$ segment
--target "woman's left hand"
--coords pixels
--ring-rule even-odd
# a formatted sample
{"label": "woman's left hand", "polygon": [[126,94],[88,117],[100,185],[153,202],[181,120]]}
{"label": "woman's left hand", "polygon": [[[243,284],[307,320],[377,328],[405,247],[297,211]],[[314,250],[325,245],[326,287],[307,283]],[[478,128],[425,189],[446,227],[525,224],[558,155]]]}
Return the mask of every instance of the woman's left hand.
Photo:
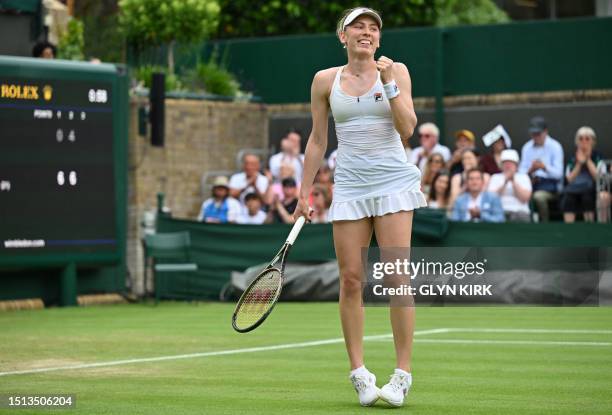
{"label": "woman's left hand", "polygon": [[382,55],[376,62],[377,68],[380,72],[382,83],[386,84],[390,82],[394,79],[392,71],[394,62],[390,59]]}

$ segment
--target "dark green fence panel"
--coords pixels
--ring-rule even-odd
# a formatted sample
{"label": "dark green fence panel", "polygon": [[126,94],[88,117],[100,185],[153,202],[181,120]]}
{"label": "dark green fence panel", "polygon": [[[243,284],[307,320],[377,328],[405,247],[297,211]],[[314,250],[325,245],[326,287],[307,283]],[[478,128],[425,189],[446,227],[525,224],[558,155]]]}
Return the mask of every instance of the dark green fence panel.
{"label": "dark green fence panel", "polygon": [[479,26],[449,29],[444,39],[444,57],[445,95],[481,94],[540,91],[612,88],[612,78],[610,74],[612,59],[609,42],[612,37],[612,18],[599,19],[578,19],[566,21],[523,23],[489,26]]}
{"label": "dark green fence panel", "polygon": [[[222,289],[230,279],[231,271],[242,271],[248,267],[269,261],[283,243],[290,229],[290,225],[217,225],[164,217],[159,217],[158,232],[189,231],[192,239],[191,260],[198,264],[198,270],[193,276],[179,275],[164,279],[163,297],[180,298],[202,298],[217,299]],[[604,247],[612,245],[612,227],[607,224],[579,223],[569,225],[561,223],[523,224],[448,223],[448,232],[439,232],[435,235],[428,231],[424,233],[424,226],[434,231],[437,227],[432,221],[432,215],[422,215],[413,225],[413,246],[418,247],[573,247]],[[290,255],[290,261],[305,262],[322,262],[335,259],[332,235],[332,226],[328,224],[317,224],[304,227]],[[521,258],[512,258],[512,261],[521,261]]]}
{"label": "dark green fence panel", "polygon": [[[612,88],[612,56],[608,43],[612,36],[612,18],[584,18],[554,21],[446,28],[395,29],[383,31],[382,46],[376,56],[384,55],[408,65],[413,81],[413,93],[414,97],[502,93],[540,91]],[[237,74],[244,88],[263,98],[266,103],[308,102],[312,78],[318,70],[346,63],[345,54],[334,34],[318,34],[307,36],[293,36],[241,39],[211,42],[206,47],[198,46],[177,50],[176,59],[178,71],[182,72],[193,66],[198,58],[205,61],[215,47],[233,73]]]}

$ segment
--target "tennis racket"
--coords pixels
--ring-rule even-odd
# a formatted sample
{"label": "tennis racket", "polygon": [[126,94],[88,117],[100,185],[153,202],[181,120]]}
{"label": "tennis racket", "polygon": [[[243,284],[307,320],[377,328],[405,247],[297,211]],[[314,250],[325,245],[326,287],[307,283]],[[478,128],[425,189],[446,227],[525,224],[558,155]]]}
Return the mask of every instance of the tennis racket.
{"label": "tennis racket", "polygon": [[272,311],[280,296],[282,289],[283,276],[287,256],[305,222],[305,216],[300,216],[296,221],[284,244],[272,260],[251,283],[242,294],[237,304],[232,317],[232,325],[235,330],[242,333],[250,331],[261,325]]}

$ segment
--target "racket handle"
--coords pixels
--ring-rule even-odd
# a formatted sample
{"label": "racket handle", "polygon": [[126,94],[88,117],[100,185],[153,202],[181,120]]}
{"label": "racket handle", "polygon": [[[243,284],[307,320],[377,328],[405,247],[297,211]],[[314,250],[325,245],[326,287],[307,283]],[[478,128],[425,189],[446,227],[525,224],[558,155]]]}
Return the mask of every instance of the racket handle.
{"label": "racket handle", "polygon": [[287,238],[286,243],[292,246],[306,221],[306,220],[304,216],[300,216],[296,221],[294,225]]}

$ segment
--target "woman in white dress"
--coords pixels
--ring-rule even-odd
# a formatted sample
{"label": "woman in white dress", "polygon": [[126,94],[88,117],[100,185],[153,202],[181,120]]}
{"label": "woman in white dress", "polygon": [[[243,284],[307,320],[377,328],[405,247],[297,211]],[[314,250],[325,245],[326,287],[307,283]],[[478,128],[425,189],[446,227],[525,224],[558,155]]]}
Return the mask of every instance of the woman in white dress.
{"label": "woman in white dress", "polygon": [[348,55],[348,63],[344,66],[325,69],[315,74],[311,89],[311,106],[313,126],[306,149],[302,185],[295,216],[309,216],[308,199],[316,172],[325,153],[327,144],[328,112],[330,107],[334,118],[338,145],[333,200],[328,217],[333,224],[334,243],[340,271],[340,316],[351,368],[350,378],[359,396],[360,403],[365,406],[373,405],[379,397],[394,406],[401,406],[412,381],[410,366],[414,325],[414,306],[390,307],[390,317],[396,352],[396,368],[389,383],[378,390],[375,376],[364,367],[363,340],[364,310],[362,303],[362,284],[363,280],[362,249],[369,246],[373,231],[380,248],[393,247],[409,248],[411,239],[413,210],[426,205],[425,197],[420,190],[421,175],[417,167],[408,162],[400,137],[411,137],[417,122],[411,95],[411,80],[406,66],[383,56],[376,61],[374,55],[380,44],[382,20],[375,10],[360,7],[347,11],[339,21],[337,34]]}

